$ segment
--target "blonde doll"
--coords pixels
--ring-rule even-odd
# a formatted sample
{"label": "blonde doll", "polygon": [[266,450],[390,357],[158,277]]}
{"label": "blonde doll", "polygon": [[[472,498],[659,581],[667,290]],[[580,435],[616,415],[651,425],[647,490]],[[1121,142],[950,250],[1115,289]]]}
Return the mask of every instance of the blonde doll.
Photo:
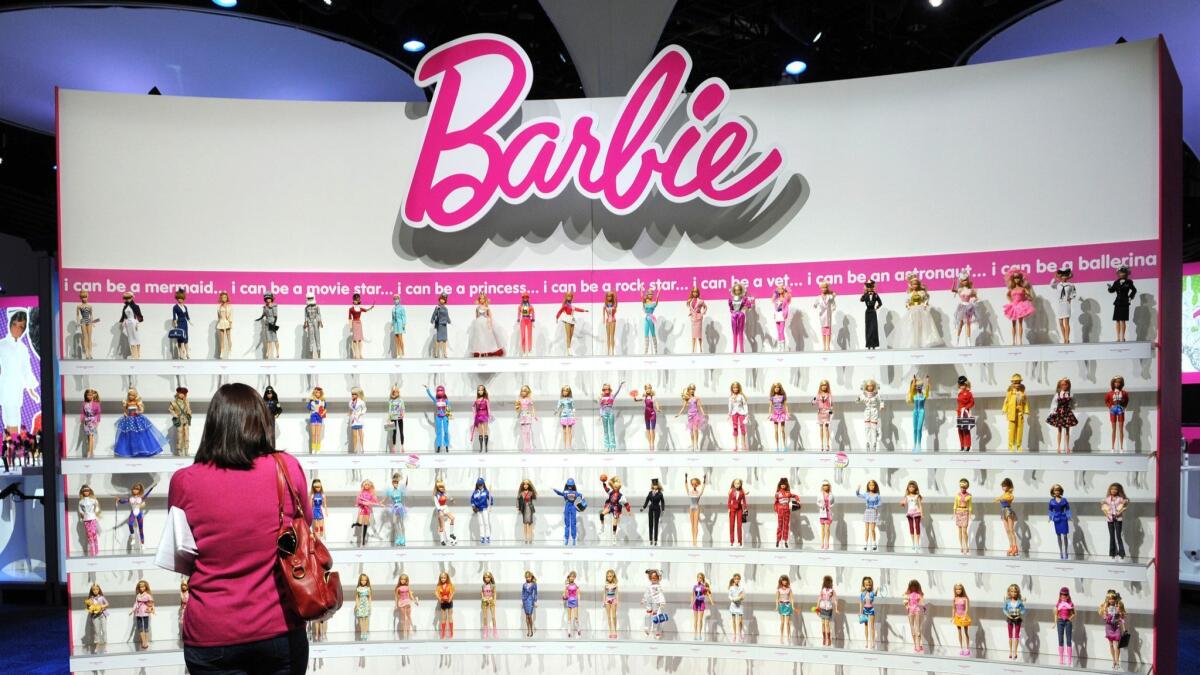
{"label": "blonde doll", "polygon": [[609,632],[608,639],[613,639],[617,638],[618,621],[619,599],[619,591],[618,578],[615,570],[610,569],[605,572],[604,599],[604,606]]}
{"label": "blonde doll", "polygon": [[86,290],[79,293],[80,304],[76,308],[76,316],[80,331],[80,339],[81,355],[83,359],[93,359],[92,338],[93,326],[99,321],[94,312],[94,306],[88,302],[89,294]]}
{"label": "blonde doll", "polygon": [[149,649],[150,633],[150,618],[156,613],[155,602],[148,582],[140,579],[135,586],[134,605],[129,614],[134,615],[135,622],[134,631],[135,637],[141,650]]}
{"label": "blonde doll", "polygon": [[687,388],[681,393],[682,403],[680,410],[676,415],[677,418],[686,411],[687,415],[687,426],[689,431],[691,443],[691,451],[696,452],[699,448],[700,433],[706,419],[706,415],[700,400],[696,393],[696,384],[689,384]]}
{"label": "blonde doll", "polygon": [[700,501],[707,486],[707,476],[703,481],[698,477],[691,477],[685,472],[685,489],[689,498],[689,514],[691,529],[691,539],[693,547],[698,547],[700,519],[701,521]]}
{"label": "blonde doll", "polygon": [[865,449],[870,452],[878,451],[881,437],[880,426],[880,413],[885,406],[882,398],[879,394],[879,385],[874,379],[868,379],[861,384],[858,400],[864,407],[864,440]]}
{"label": "blonde doll", "polygon": [[574,428],[577,421],[575,403],[573,399],[572,388],[568,385],[564,385],[560,391],[560,398],[556,405],[556,414],[559,419],[561,430],[562,449],[567,450],[572,449]]}
{"label": "blonde doll", "polygon": [[876,636],[875,621],[876,616],[875,601],[878,595],[872,578],[868,576],[863,578],[860,586],[859,605],[859,622],[864,628],[864,638],[868,649],[874,649]]}
{"label": "blonde doll", "polygon": [[745,589],[742,585],[742,575],[734,573],[731,578],[728,587],[728,595],[730,603],[729,609],[731,621],[732,641],[737,642],[744,640]]}
{"label": "blonde doll", "polygon": [[144,416],[145,406],[136,388],[129,388],[123,406],[124,414],[117,422],[117,436],[114,448],[114,455],[122,457],[146,457],[160,454],[164,448],[168,446],[168,439]]}
{"label": "blonde doll", "polygon": [[1013,482],[1008,478],[1004,478],[1001,482],[1001,494],[992,501],[1000,504],[1000,514],[1009,543],[1009,547],[1007,551],[1007,556],[1015,556],[1019,554],[1018,543],[1015,531],[1016,515],[1012,507],[1015,500]]}
{"label": "blonde doll", "polygon": [[442,480],[436,480],[434,485],[433,500],[437,523],[437,527],[441,545],[446,546],[449,540],[450,545],[456,545],[457,541],[454,531],[455,523],[455,517],[449,510],[449,504],[453,502],[453,498],[448,495]]}
{"label": "blonde doll", "polygon": [[575,571],[570,571],[567,576],[562,598],[564,602],[568,638],[574,636],[578,637],[582,635],[579,617],[580,589],[576,582],[577,575]]}
{"label": "blonde doll", "polygon": [[869,546],[873,551],[878,550],[877,539],[877,524],[879,520],[882,499],[877,481],[873,479],[867,481],[865,493],[860,488],[856,490],[856,496],[864,501],[865,505],[863,520],[865,529],[864,542],[862,550],[867,551]]}
{"label": "blonde doll", "polygon": [[827,480],[823,480],[816,501],[818,509],[819,515],[821,546],[822,551],[831,549],[831,542],[832,508],[835,500],[831,490],[831,483]]}
{"label": "blonde doll", "polygon": [[776,285],[772,295],[772,305],[777,332],[777,351],[786,351],[786,329],[790,314],[790,308],[792,297],[791,292],[783,283]]}
{"label": "blonde doll", "polygon": [[[654,313],[659,303],[659,291],[647,291],[644,295],[642,301],[642,306],[644,313],[644,333],[645,345],[644,354],[658,353],[658,344],[656,318]],[[651,343],[653,343],[653,352],[651,352]]]}
{"label": "blonde doll", "polygon": [[310,511],[312,515],[313,523],[313,534],[319,539],[324,540],[325,532],[325,496],[322,483],[319,479],[313,479],[310,490]]}
{"label": "blonde doll", "polygon": [[788,575],[783,575],[779,578],[775,596],[775,602],[780,618],[780,641],[786,644],[790,639],[792,631],[792,618],[795,612],[793,592]]}
{"label": "blonde doll", "polygon": [[1012,334],[1012,344],[1017,345],[1023,343],[1024,327],[1024,320],[1035,312],[1033,289],[1020,270],[1010,270],[1006,276],[1007,296],[1009,301],[1003,308],[1004,315],[1011,320]]}
{"label": "blonde doll", "polygon": [[555,317],[564,327],[565,351],[567,356],[573,356],[573,337],[575,329],[576,320],[575,313],[586,313],[587,310],[573,305],[574,297],[574,292],[567,292]]}
{"label": "blonde doll", "polygon": [[823,578],[821,588],[818,595],[816,610],[821,622],[823,646],[832,646],[833,626],[834,617],[838,610],[838,599],[837,594],[833,587],[833,576],[827,575]]}
{"label": "blonde doll", "polygon": [[1106,639],[1108,642],[1114,670],[1120,669],[1120,659],[1121,641],[1127,632],[1126,611],[1121,595],[1113,589],[1106,590],[1105,599],[1099,608],[1099,615],[1104,622]]}
{"label": "blonde doll", "polygon": [[923,517],[923,499],[916,481],[910,480],[907,484],[905,492],[899,503],[904,508],[913,552],[919,552],[921,537],[921,525]]}
{"label": "blonde doll", "polygon": [[532,572],[527,570],[524,575],[525,582],[522,585],[521,593],[522,609],[525,619],[526,631],[526,637],[533,637],[534,633],[534,615],[538,601],[538,587],[536,577]]}
{"label": "blonde doll", "polygon": [[906,609],[915,652],[919,653],[924,652],[922,629],[923,616],[926,609],[924,601],[924,593],[918,580],[912,579],[908,584],[904,601]]}
{"label": "blonde doll", "polygon": [[833,400],[829,380],[821,380],[818,387],[818,391],[811,403],[817,407],[817,418],[820,435],[821,451],[831,451],[830,430],[830,424],[833,412]]}
{"label": "blonde doll", "polygon": [[99,584],[93,583],[85,600],[88,621],[85,635],[84,644],[91,648],[91,653],[97,653],[105,647],[107,639],[106,625],[110,603],[104,595],[102,589]]}
{"label": "blonde doll", "polygon": [[774,426],[774,439],[777,452],[782,452],[787,444],[786,431],[786,423],[790,415],[788,410],[786,393],[781,382],[777,382],[771,385],[769,396],[770,407],[769,420]]}
{"label": "blonde doll", "polygon": [[606,333],[607,349],[606,353],[609,357],[615,355],[617,320],[616,314],[618,303],[616,294],[612,292],[605,293],[603,309],[603,320]]}
{"label": "blonde doll", "polygon": [[216,326],[218,341],[218,351],[217,358],[228,359],[231,351],[231,331],[233,323],[233,317],[229,294],[225,292],[220,292],[218,297],[219,303],[217,309],[217,322]]}
{"label": "blonde doll", "polygon": [[644,401],[644,417],[648,450],[652,452],[655,450],[656,442],[656,430],[657,416],[661,409],[656,401],[653,386],[647,382],[644,387],[640,397],[636,389],[631,391],[630,394],[634,401]]}
{"label": "blonde doll", "polygon": [[367,639],[369,631],[369,621],[373,597],[373,593],[368,575],[360,574],[356,585],[354,614],[355,620],[355,639],[360,641]]}
{"label": "blonde doll", "polygon": [[322,387],[314,387],[306,404],[309,415],[308,423],[310,435],[310,454],[320,452],[327,409],[324,393]]}
{"label": "blonde doll", "polygon": [[616,415],[615,404],[616,398],[620,393],[624,385],[622,380],[614,392],[610,384],[603,384],[598,402],[599,415],[602,423],[603,440],[604,448],[608,453],[616,450],[616,440],[615,419]]}
{"label": "blonde doll", "polygon": [[357,514],[355,527],[358,532],[358,546],[362,547],[366,545],[371,519],[372,508],[383,506],[376,495],[375,486],[370,479],[361,482],[360,491],[356,497]]}
{"label": "blonde doll", "polygon": [[703,351],[702,341],[703,335],[703,323],[707,310],[707,305],[700,295],[700,290],[694,286],[689,293],[687,302],[687,306],[691,328],[691,346],[693,354]]}
{"label": "blonde doll", "polygon": [[93,489],[85,483],[79,491],[78,513],[86,533],[86,543],[87,555],[93,557],[97,556],[99,552],[98,542],[99,530],[99,519],[101,512],[100,502],[95,497]]}
{"label": "blonde doll", "polygon": [[412,589],[409,578],[407,574],[400,574],[395,589],[395,601],[400,619],[400,634],[403,639],[411,636],[413,630],[412,607],[419,605],[418,597]]}
{"label": "blonde doll", "polygon": [[966,555],[969,551],[968,533],[970,521],[973,511],[973,499],[968,490],[970,483],[965,477],[959,480],[959,491],[954,495],[953,508],[954,519],[957,530],[961,553]]}
{"label": "blonde doll", "polygon": [[963,584],[959,583],[953,586],[953,597],[952,620],[957,632],[960,646],[959,656],[970,656],[970,648],[969,627],[973,623],[969,614],[970,608],[970,601]]}
{"label": "blonde doll", "polygon": [[711,592],[711,587],[703,573],[697,573],[697,580],[692,589],[693,633],[693,639],[697,640],[701,639],[705,614],[709,605],[713,603]]}
{"label": "blonde doll", "polygon": [[965,327],[965,344],[969,346],[972,342],[971,332],[975,314],[978,297],[977,292],[973,287],[969,272],[963,272],[960,276],[955,287],[950,291],[956,296],[957,302],[954,317],[956,327],[955,340],[957,345],[964,344],[963,333]]}
{"label": "blonde doll", "polygon": [[518,398],[514,404],[518,419],[520,446],[521,452],[532,452],[533,448],[532,431],[533,422],[537,419],[535,407],[531,389],[528,385],[523,385],[520,390]]}
{"label": "blonde doll", "polygon": [[734,452],[739,451],[739,446],[742,451],[748,451],[748,440],[746,428],[746,422],[749,412],[747,400],[740,382],[734,381],[730,387],[730,395],[728,401],[728,414],[733,431],[734,443]]}
{"label": "blonde doll", "polygon": [[1003,605],[1003,612],[1006,618],[1009,649],[1009,659],[1014,660],[1018,658],[1019,645],[1023,619],[1026,609],[1020,589],[1017,584],[1011,584],[1006,591],[1006,595]]}
{"label": "blonde doll", "polygon": [[448,573],[442,571],[438,577],[435,593],[438,603],[438,609],[440,632],[440,639],[453,638],[454,633],[453,601],[455,593],[455,588]]}
{"label": "blonde doll", "polygon": [[1046,422],[1057,430],[1057,440],[1056,449],[1059,454],[1065,453],[1069,454],[1071,450],[1070,441],[1071,428],[1078,424],[1078,419],[1073,411],[1074,403],[1071,390],[1071,381],[1067,378],[1062,378],[1057,382],[1054,397],[1054,408],[1047,418]]}
{"label": "blonde doll", "polygon": [[496,583],[493,574],[489,571],[485,571],[482,577],[481,596],[481,618],[482,636],[487,639],[490,625],[492,638],[498,638],[498,633],[496,617],[496,607],[498,596]]}
{"label": "blonde doll", "polygon": [[738,282],[733,284],[728,304],[730,312],[732,332],[732,353],[744,353],[746,314],[753,307],[754,298],[749,295],[742,283]]}
{"label": "blonde doll", "polygon": [[820,287],[820,293],[814,301],[813,306],[816,310],[822,338],[822,351],[830,351],[833,318],[836,307],[836,294],[827,282],[821,282]]}
{"label": "blonde doll", "polygon": [[353,387],[350,392],[351,396],[348,406],[348,421],[351,432],[350,454],[361,454],[364,450],[364,432],[365,418],[367,410],[364,392],[360,387]]}
{"label": "blonde doll", "polygon": [[1025,419],[1030,411],[1029,405],[1021,375],[1015,373],[1011,378],[1002,407],[1002,411],[1005,415],[1007,422],[1008,448],[1010,452],[1020,452],[1022,447]]}

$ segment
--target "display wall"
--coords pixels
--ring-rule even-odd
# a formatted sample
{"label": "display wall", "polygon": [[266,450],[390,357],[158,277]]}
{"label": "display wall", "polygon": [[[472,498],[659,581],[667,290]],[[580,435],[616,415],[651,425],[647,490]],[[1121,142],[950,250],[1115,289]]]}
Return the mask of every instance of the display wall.
{"label": "display wall", "polygon": [[[721,671],[755,658],[765,673],[793,667],[940,671],[961,666],[949,595],[962,582],[973,600],[972,667],[988,672],[1054,672],[1060,668],[1051,607],[1065,584],[1079,605],[1072,669],[1111,670],[1099,604],[1110,587],[1124,596],[1131,636],[1122,670],[1171,672],[1156,623],[1170,615],[1178,541],[1160,516],[1178,505],[1162,474],[1179,471],[1177,400],[1179,365],[1162,355],[1178,337],[1178,220],[1160,209],[1169,183],[1161,173],[1180,134],[1171,96],[1178,88],[1163,46],[1153,41],[1019,61],[853,81],[734,91],[706,82],[681,96],[691,63],[680,49],[663,50],[626,98],[527,102],[528,60],[504,38],[488,36],[454,42],[427,55],[417,79],[437,86],[432,105],[269,102],[59,92],[63,397],[73,669],[182,668],[176,619],[179,576],[152,566],[171,472],[188,463],[167,410],[177,386],[190,389],[194,449],[211,393],[223,382],[240,381],[279,392],[278,445],[296,453],[329,494],[327,536],[350,597],[359,572],[369,574],[376,588],[371,633],[358,641],[350,605],[329,622],[327,641],[313,643],[313,657],[347,669],[393,670],[398,655],[439,654],[464,672],[484,662],[509,673],[574,657],[600,668],[616,649],[638,663],[687,655]],[[136,482],[151,487],[144,546],[129,536],[121,508],[103,515],[98,555],[86,556],[74,495],[87,483],[107,509]],[[385,487],[401,471],[409,496],[402,548],[383,509],[376,516],[367,547],[355,547],[350,528],[361,480]],[[114,428],[127,387],[137,387],[148,419],[171,440],[157,457],[113,458]],[[663,569],[671,617],[663,641],[645,639],[640,601],[650,567]],[[429,600],[439,571],[452,572],[462,600],[455,640],[441,642]],[[1101,499],[1109,483],[1122,482],[1132,504],[1125,519],[1126,558],[1111,560]],[[613,540],[597,523],[601,474],[620,475],[633,508]],[[126,608],[137,579],[148,580],[159,602],[149,650],[136,649]],[[1004,312],[1007,274],[1015,268],[1031,281],[1036,299],[1018,345]],[[1078,421],[1065,454],[1045,421],[1060,377],[1071,378]],[[1020,453],[1009,453],[1004,399],[1012,374],[1022,375],[1031,405]],[[908,276],[928,286],[935,345],[909,345]],[[827,573],[844,599],[833,647],[821,648],[819,622],[809,608]],[[422,599],[415,635],[401,640],[394,627],[390,590],[404,572]],[[552,493],[571,477],[589,500],[577,546],[562,546],[562,501]],[[863,575],[881,583],[879,644],[868,649],[857,620],[857,589]],[[925,588],[927,652],[913,653],[900,596],[911,578]],[[87,642],[83,599],[91,583],[101,583],[113,606],[104,647]],[[458,546],[439,547],[430,494],[436,475],[456,499]],[[1072,343],[1063,345],[1049,282],[1059,267],[1071,267],[1079,296],[1071,307]],[[730,547],[724,496],[734,478],[745,481],[750,503],[745,548]],[[501,636],[482,640],[474,597],[483,571],[497,576]],[[1019,661],[1008,660],[1003,597],[1016,582],[1029,607]],[[864,551],[859,485],[878,480],[884,497],[878,550]],[[791,548],[776,548],[772,491],[786,475],[803,504],[790,520]],[[1061,484],[1074,507],[1067,560],[1062,559],[1045,508],[1052,484]],[[747,579],[746,641],[731,650],[725,586],[735,571]],[[1109,285],[1124,265],[1137,286],[1126,339],[1117,343]],[[567,641],[559,596],[568,570],[577,570],[583,591],[583,637]],[[909,479],[921,483],[927,516],[921,550],[910,549],[900,496]],[[523,639],[518,586],[526,569],[537,572],[543,595],[535,641]],[[859,385],[876,379],[884,402],[879,452],[867,452]],[[959,451],[955,404],[960,374],[973,383],[977,424],[970,453]],[[444,385],[453,409],[449,453],[435,453],[429,386]],[[968,553],[960,554],[950,500],[960,478],[970,479],[974,502]],[[495,495],[492,544],[483,545],[467,497],[481,475]],[[956,335],[954,285],[965,273],[979,293],[971,341]],[[487,293],[503,358],[471,358],[484,324],[474,324],[477,294]],[[747,316],[745,353],[733,353],[729,290],[740,281],[757,300]],[[1114,447],[1105,395],[1118,375],[1130,393],[1123,453]],[[748,452],[735,452],[726,399],[735,380],[749,399]],[[693,640],[689,590],[701,570],[712,580],[716,607]],[[616,451],[605,452],[597,407],[602,384],[624,384],[616,405]],[[1006,477],[1015,483],[1019,554],[1011,557],[995,500]],[[391,452],[384,429],[390,387],[399,387],[407,408],[405,448]],[[655,477],[667,491],[660,546],[650,547],[642,500]],[[533,545],[523,545],[515,491],[525,477],[540,491]],[[480,383],[491,393],[490,451],[476,448],[468,411]],[[789,574],[797,592],[796,633],[780,638],[774,580]],[[862,284],[871,278],[881,294],[879,350],[865,350]],[[76,417],[86,389],[100,394],[103,417],[89,458]],[[621,579],[619,641],[610,641],[600,600],[607,568]],[[75,318],[78,292],[87,290],[97,318],[92,359],[84,359]],[[522,452],[514,403],[527,384],[538,412],[531,452]],[[571,387],[579,419],[572,448],[562,448],[555,410],[563,386]],[[307,401],[314,385],[324,388],[329,410],[320,452],[311,446]],[[659,393],[658,444],[648,449],[640,403],[628,395],[649,385]],[[263,360],[263,294],[278,301],[280,359]],[[835,502],[831,548],[820,551],[815,497],[828,479]],[[709,415],[693,450],[679,394],[691,383]],[[433,359],[431,317],[439,292],[448,295],[448,359]],[[168,338],[177,288],[187,292],[190,360]],[[830,452],[821,452],[814,395],[826,379],[834,397]],[[368,404],[363,447],[352,453],[347,400],[357,386]],[[916,448],[909,382],[927,375],[933,386]],[[321,359],[307,346],[302,317],[308,292],[322,309]],[[814,302],[821,281],[838,294],[827,352]],[[789,395],[785,438],[776,443],[767,394],[778,381]],[[685,477],[706,478],[698,540],[692,542]],[[531,354],[521,355],[516,306],[525,292],[536,310]],[[125,291],[140,305],[138,360],[118,319]],[[363,295],[362,359],[351,359],[350,293]],[[695,352],[685,298],[694,286],[708,305]],[[231,350],[219,359],[217,294],[229,294]],[[567,291],[578,309],[571,357],[556,313]],[[403,358],[393,349],[393,293],[408,312]],[[780,338],[770,295],[777,283],[794,295]],[[618,298],[614,355],[607,355],[603,294]],[[648,290],[658,299],[650,341],[641,299]]]}

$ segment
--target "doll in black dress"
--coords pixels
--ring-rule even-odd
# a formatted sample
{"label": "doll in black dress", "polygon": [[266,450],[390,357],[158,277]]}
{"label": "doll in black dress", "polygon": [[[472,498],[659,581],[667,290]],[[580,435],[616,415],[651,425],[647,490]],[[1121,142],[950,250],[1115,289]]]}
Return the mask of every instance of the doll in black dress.
{"label": "doll in black dress", "polygon": [[1130,271],[1128,267],[1122,265],[1117,271],[1117,279],[1108,286],[1108,293],[1115,293],[1113,319],[1116,324],[1116,341],[1125,341],[1127,323],[1129,319],[1129,312],[1131,303],[1137,292],[1135,285],[1129,277]]}
{"label": "doll in black dress", "polygon": [[859,300],[865,304],[865,319],[864,323],[865,333],[865,347],[870,350],[877,349],[879,345],[878,323],[876,310],[882,306],[881,298],[875,291],[875,284],[874,280],[867,280],[864,286],[864,291]]}

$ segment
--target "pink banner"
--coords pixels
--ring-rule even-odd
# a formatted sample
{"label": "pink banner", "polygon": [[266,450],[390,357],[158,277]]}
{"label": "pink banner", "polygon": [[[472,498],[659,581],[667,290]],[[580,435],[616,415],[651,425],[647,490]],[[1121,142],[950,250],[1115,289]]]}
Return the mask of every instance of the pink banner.
{"label": "pink banner", "polygon": [[876,280],[878,292],[903,292],[908,274],[917,274],[931,291],[951,288],[962,271],[969,272],[977,289],[1004,286],[1004,275],[1013,268],[1022,270],[1033,284],[1046,284],[1061,265],[1072,268],[1076,282],[1113,280],[1113,271],[1122,264],[1131,268],[1133,279],[1159,277],[1159,243],[1155,240],[1057,247],[872,259],[704,267],[468,272],[233,272],[142,270],[62,269],[61,290],[67,303],[82,290],[89,290],[92,302],[120,302],[123,291],[133,292],[138,303],[171,303],[176,288],[184,288],[191,302],[216,302],[216,294],[227,291],[233,304],[261,304],[264,293],[274,293],[279,304],[302,305],[308,292],[316,295],[318,302],[347,299],[352,293],[361,293],[365,304],[388,303],[395,292],[413,304],[433,304],[439,293],[447,293],[451,304],[468,304],[482,291],[496,304],[515,304],[526,291],[535,303],[557,303],[565,292],[575,292],[575,302],[599,302],[605,292],[614,291],[621,301],[637,300],[647,291],[660,292],[662,301],[683,301],[693,286],[699,287],[703,297],[724,299],[735,282],[744,283],[752,296],[768,296],[776,283],[785,283],[795,296],[816,294],[818,284],[827,280],[838,294],[860,294],[867,278]]}

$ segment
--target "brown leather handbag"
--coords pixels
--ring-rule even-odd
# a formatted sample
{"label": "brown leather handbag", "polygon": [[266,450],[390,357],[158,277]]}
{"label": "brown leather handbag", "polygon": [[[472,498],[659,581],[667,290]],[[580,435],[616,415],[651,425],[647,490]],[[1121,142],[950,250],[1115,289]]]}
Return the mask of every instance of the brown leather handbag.
{"label": "brown leather handbag", "polygon": [[[302,618],[309,621],[322,621],[331,617],[343,605],[343,593],[339,573],[332,571],[332,558],[324,543],[312,534],[311,527],[305,519],[298,492],[294,490],[281,455],[275,452],[277,490],[278,494],[280,528],[277,536],[278,570],[285,591],[281,589],[281,602]],[[293,504],[295,516],[287,522],[284,512],[284,497],[285,491]]]}

